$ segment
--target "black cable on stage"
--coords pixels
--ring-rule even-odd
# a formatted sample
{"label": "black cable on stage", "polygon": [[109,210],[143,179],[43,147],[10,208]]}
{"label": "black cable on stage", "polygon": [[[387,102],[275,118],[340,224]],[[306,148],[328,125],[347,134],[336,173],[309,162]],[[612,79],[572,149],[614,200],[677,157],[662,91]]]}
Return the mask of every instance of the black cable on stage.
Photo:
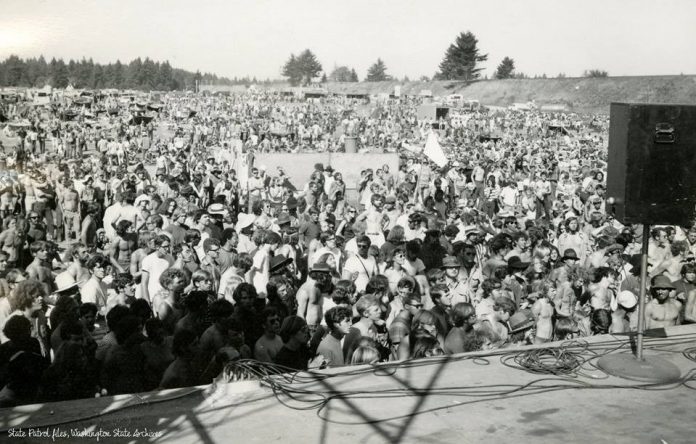
{"label": "black cable on stage", "polygon": [[683,356],[688,359],[694,362],[696,362],[696,347],[692,347],[687,349],[683,351]]}
{"label": "black cable on stage", "polygon": [[[280,403],[292,409],[303,410],[317,409],[317,415],[324,420],[321,413],[332,400],[349,398],[363,399],[434,395],[460,397],[474,397],[481,398],[456,404],[465,405],[483,401],[531,395],[566,389],[616,389],[667,390],[681,386],[696,391],[696,369],[692,369],[680,380],[673,384],[663,385],[599,385],[578,380],[577,375],[598,380],[598,375],[584,373],[584,366],[588,365],[594,370],[598,370],[592,361],[598,358],[628,346],[630,340],[615,338],[589,343],[581,339],[564,342],[560,346],[520,351],[508,349],[494,350],[484,355],[443,356],[424,359],[382,363],[333,374],[312,371],[300,372],[279,365],[251,360],[234,361],[223,370],[223,381],[257,380],[269,388]],[[393,376],[398,370],[428,366],[439,363],[469,361],[477,365],[490,365],[489,358],[497,356],[505,366],[533,373],[554,375],[554,378],[540,378],[523,385],[507,384],[429,388],[404,388],[369,391],[318,390],[302,388],[297,385],[311,384],[335,377],[355,376],[371,374],[378,377]],[[202,392],[199,388],[184,393],[161,399],[149,400],[133,395],[140,402],[130,403],[101,413],[53,423],[47,426],[54,426],[90,420],[130,408],[167,402]],[[645,338],[646,349],[680,353],[664,347],[693,343],[696,339],[696,332],[661,338]],[[449,405],[392,418],[380,419],[372,422],[382,422],[453,407]],[[682,351],[683,356],[696,363],[696,346]],[[303,406],[291,405],[280,397],[284,397]],[[543,382],[554,382],[554,384],[538,386]],[[4,428],[0,433],[8,432],[9,428]],[[609,379],[605,373],[603,379]]]}

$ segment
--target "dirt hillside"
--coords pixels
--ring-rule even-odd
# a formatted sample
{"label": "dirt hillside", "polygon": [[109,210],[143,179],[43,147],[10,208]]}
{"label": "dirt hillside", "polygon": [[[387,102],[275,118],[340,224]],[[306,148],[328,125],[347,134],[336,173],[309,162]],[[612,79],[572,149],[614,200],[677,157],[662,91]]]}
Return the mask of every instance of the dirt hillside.
{"label": "dirt hillside", "polygon": [[451,94],[460,94],[466,99],[477,99],[484,105],[507,106],[520,102],[535,101],[537,105],[563,105],[566,109],[578,112],[608,113],[610,102],[630,102],[696,104],[696,76],[692,75],[672,76],[542,79],[483,80],[467,85],[462,82],[449,82],[445,81],[421,82],[331,83],[326,86],[329,91],[346,93],[351,92],[376,94],[381,93],[393,93],[395,86],[400,85],[403,94],[417,94],[424,90],[430,90],[434,96],[445,96]]}

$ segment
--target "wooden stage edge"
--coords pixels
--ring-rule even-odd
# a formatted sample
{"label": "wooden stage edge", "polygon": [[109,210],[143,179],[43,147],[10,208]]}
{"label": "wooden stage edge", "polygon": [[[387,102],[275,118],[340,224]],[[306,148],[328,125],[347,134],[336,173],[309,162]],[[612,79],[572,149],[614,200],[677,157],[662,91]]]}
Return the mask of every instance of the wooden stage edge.
{"label": "wooden stage edge", "polygon": [[[478,352],[447,357],[321,371],[318,378],[304,373],[292,383],[275,379],[276,392],[265,382],[250,381],[54,403],[38,404],[0,410],[0,442],[8,442],[8,436],[27,442],[95,442],[266,443],[276,441],[294,443],[471,442],[518,443],[593,442],[670,444],[694,441],[693,416],[696,363],[683,352],[696,347],[696,324],[666,328],[662,338],[646,338],[646,354],[663,358],[679,367],[683,379],[667,385],[651,385],[608,375],[594,366],[598,357],[608,353],[631,353],[627,336],[595,336],[573,345],[557,343],[503,350],[498,353]],[[583,361],[579,370],[558,376],[534,373],[515,366],[521,356],[542,347]],[[290,390],[296,399],[286,396]]]}

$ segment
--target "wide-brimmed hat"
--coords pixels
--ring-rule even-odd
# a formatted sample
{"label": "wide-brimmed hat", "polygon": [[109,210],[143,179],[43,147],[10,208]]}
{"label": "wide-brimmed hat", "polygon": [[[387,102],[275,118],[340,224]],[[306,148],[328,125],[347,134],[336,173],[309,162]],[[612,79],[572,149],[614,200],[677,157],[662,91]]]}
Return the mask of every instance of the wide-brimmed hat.
{"label": "wide-brimmed hat", "polygon": [[519,256],[511,256],[508,260],[508,268],[517,269],[525,269],[529,267],[530,263],[528,262],[523,262]]}
{"label": "wide-brimmed hat", "polygon": [[572,260],[580,260],[575,250],[571,248],[569,248],[564,251],[562,259],[563,260],[571,259]]}
{"label": "wide-brimmed hat", "polygon": [[482,231],[476,226],[471,225],[473,226],[465,226],[464,229],[464,236],[466,237],[470,235],[477,235],[482,233]]}
{"label": "wide-brimmed hat", "polygon": [[317,272],[330,273],[331,269],[329,265],[325,263],[315,263],[310,270],[310,272]]}
{"label": "wide-brimmed hat", "polygon": [[293,259],[285,256],[281,254],[278,254],[270,259],[269,269],[272,272],[276,271],[288,265],[293,262]]}
{"label": "wide-brimmed hat", "polygon": [[516,333],[525,330],[534,326],[535,322],[534,318],[530,310],[526,309],[518,311],[511,316],[508,322],[509,322],[511,333]]}
{"label": "wide-brimmed hat", "polygon": [[239,213],[237,222],[235,226],[236,231],[239,232],[243,229],[253,224],[256,218],[253,214]]}
{"label": "wide-brimmed hat", "polygon": [[209,205],[207,209],[207,213],[213,215],[223,215],[227,213],[227,211],[224,205],[220,203],[214,203],[210,205]]}
{"label": "wide-brimmed hat", "polygon": [[289,214],[284,212],[279,214],[277,219],[276,222],[277,225],[283,225],[291,223],[291,218]]}
{"label": "wide-brimmed hat", "polygon": [[652,278],[651,287],[651,288],[668,289],[674,289],[676,288],[666,276],[662,275],[659,275]]}
{"label": "wide-brimmed hat", "polygon": [[56,289],[55,293],[61,293],[78,288],[79,284],[75,280],[72,275],[67,272],[63,272],[56,275],[54,280],[56,285]]}
{"label": "wide-brimmed hat", "polygon": [[613,244],[606,248],[606,254],[610,254],[615,251],[620,251],[620,252],[624,250],[624,246],[620,244],[616,243]]}
{"label": "wide-brimmed hat", "polygon": [[447,256],[443,259],[442,263],[441,268],[457,268],[461,267],[461,263],[457,257],[455,256]]}

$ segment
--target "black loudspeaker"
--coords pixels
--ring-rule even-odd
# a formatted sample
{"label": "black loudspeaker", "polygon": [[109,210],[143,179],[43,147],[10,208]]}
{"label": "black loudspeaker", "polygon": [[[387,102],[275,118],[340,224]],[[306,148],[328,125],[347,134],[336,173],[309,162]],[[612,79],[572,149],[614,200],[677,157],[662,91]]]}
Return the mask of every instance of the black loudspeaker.
{"label": "black loudspeaker", "polygon": [[674,225],[689,225],[693,217],[696,204],[696,106],[612,103],[610,110],[610,125],[607,178],[607,212],[613,212],[616,219],[625,224]]}

